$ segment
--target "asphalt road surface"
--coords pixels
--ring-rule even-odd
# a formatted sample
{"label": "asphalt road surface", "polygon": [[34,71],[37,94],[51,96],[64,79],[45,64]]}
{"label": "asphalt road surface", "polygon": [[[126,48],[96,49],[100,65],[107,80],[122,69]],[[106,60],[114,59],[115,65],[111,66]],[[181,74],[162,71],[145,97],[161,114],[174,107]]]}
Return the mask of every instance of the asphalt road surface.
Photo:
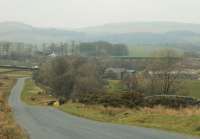
{"label": "asphalt road surface", "polygon": [[13,109],[15,118],[20,125],[26,130],[29,135],[31,139],[196,139],[198,138],[178,134],[174,133],[168,132],[152,129],[143,128],[131,126],[118,125],[93,121],[73,116],[65,113],[53,108],[47,107],[29,106],[20,101],[20,96],[21,92],[24,85],[25,77],[17,80],[17,84],[13,87],[9,100],[9,102]]}

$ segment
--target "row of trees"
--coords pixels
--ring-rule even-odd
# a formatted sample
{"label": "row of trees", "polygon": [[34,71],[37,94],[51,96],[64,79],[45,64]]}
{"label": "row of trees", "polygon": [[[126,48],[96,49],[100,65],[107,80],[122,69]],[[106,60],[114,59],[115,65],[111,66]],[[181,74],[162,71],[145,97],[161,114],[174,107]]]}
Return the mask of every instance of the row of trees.
{"label": "row of trees", "polygon": [[13,59],[17,60],[15,59],[20,59],[29,58],[33,56],[34,52],[35,46],[30,44],[20,43],[4,42],[0,42],[0,57],[2,58]]}
{"label": "row of trees", "polygon": [[98,41],[100,42],[92,42],[84,43],[80,43],[80,54],[84,56],[128,56],[128,49],[126,45],[122,44],[112,44],[108,42]]}

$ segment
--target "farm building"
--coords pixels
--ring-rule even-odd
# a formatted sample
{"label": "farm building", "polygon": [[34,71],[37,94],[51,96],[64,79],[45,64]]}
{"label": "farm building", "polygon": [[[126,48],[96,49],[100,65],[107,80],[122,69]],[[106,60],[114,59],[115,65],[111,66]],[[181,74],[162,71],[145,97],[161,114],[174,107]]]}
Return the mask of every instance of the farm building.
{"label": "farm building", "polygon": [[134,75],[136,72],[136,71],[132,69],[118,68],[107,68],[105,71],[105,77],[111,79],[116,79],[121,80],[125,78],[126,77]]}

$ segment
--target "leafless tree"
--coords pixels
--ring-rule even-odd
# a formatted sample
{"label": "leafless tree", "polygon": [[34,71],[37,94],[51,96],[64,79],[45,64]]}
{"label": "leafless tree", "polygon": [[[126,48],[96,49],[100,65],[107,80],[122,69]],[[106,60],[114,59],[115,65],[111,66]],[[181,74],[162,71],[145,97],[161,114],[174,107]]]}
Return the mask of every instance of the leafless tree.
{"label": "leafless tree", "polygon": [[126,86],[129,93],[133,93],[139,90],[137,90],[138,88],[138,82],[137,75],[135,74],[131,76],[129,76],[123,79],[123,82]]}
{"label": "leafless tree", "polygon": [[182,59],[175,50],[167,49],[165,50],[159,51],[154,54],[155,57],[151,59],[146,69],[146,73],[147,77],[149,80],[149,89],[151,94],[175,94],[179,88],[180,82],[181,68],[180,64]]}

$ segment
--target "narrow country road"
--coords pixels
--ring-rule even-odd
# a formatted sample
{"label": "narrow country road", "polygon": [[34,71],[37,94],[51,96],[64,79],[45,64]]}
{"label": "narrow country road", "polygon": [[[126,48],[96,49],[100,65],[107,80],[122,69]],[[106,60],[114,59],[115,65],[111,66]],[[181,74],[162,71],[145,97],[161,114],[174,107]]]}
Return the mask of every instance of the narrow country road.
{"label": "narrow country road", "polygon": [[196,139],[198,138],[178,134],[161,131],[159,130],[142,128],[138,127],[130,126],[118,125],[106,123],[102,123],[81,118],[76,117],[65,113],[60,111],[53,108],[48,107],[28,106],[20,101],[20,95],[24,85],[25,78],[20,78],[17,82],[13,88],[9,100],[9,102],[13,109],[15,118],[20,125],[27,131],[31,139]]}

